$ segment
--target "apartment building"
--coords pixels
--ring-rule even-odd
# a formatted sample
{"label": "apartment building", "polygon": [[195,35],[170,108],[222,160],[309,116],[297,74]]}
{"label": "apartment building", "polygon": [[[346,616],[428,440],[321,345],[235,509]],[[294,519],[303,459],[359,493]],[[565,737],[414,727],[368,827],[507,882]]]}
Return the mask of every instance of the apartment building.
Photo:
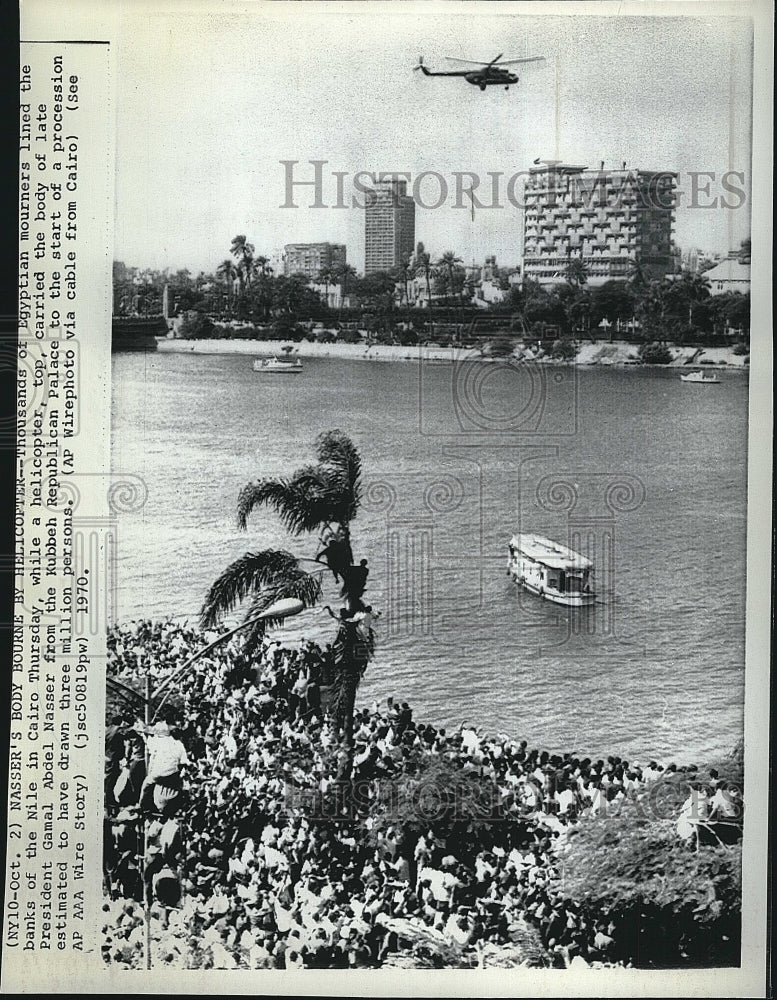
{"label": "apartment building", "polygon": [[553,163],[530,168],[524,194],[523,277],[546,285],[563,281],[570,261],[578,259],[585,263],[590,287],[615,279],[627,280],[638,264],[645,276],[658,277],[675,272],[678,260],[673,238],[677,173],[620,168],[591,170],[586,166]]}
{"label": "apartment building", "polygon": [[346,246],[342,244],[335,244],[327,242],[305,244],[289,244],[284,247],[283,261],[284,265],[284,274],[288,276],[301,273],[311,280],[315,281],[324,269],[334,270],[340,268],[346,263]]}

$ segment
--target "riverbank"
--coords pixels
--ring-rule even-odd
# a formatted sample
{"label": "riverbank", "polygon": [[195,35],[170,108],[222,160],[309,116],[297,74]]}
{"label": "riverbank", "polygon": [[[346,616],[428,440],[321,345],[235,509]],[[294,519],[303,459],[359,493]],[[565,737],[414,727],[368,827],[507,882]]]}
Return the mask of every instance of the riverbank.
{"label": "riverbank", "polygon": [[[479,350],[454,347],[383,345],[320,343],[303,341],[292,345],[292,355],[301,358],[335,358],[347,360],[382,361],[425,361],[435,363],[450,363],[470,359],[493,360],[483,357]],[[588,367],[626,367],[639,366],[638,345],[620,341],[611,343],[582,344],[575,357],[566,362],[552,359],[530,348],[516,347],[513,357],[538,363],[557,364],[572,364]],[[160,353],[186,353],[228,355],[273,356],[280,352],[285,342],[274,340],[208,339],[199,340],[161,339],[157,341]],[[737,355],[728,347],[705,348],[681,347],[669,347],[674,358],[670,365],[661,367],[678,367],[699,365],[721,367],[734,370],[747,370],[748,364],[745,356]]]}

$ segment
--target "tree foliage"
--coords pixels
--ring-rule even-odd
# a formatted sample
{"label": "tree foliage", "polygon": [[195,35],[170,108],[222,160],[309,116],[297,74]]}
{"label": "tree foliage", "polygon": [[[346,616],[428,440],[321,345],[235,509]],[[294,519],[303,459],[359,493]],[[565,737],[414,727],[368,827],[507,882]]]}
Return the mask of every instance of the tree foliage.
{"label": "tree foliage", "polygon": [[185,313],[182,319],[179,329],[179,336],[186,339],[208,339],[212,337],[214,333],[214,325],[210,318],[199,311],[192,310]]}
{"label": "tree foliage", "polygon": [[638,353],[640,361],[644,364],[648,364],[665,365],[671,363],[673,356],[671,352],[664,344],[656,342],[646,343],[641,345]]}
{"label": "tree foliage", "polygon": [[[437,322],[456,322],[460,333],[466,324],[504,316],[504,326],[531,337],[599,336],[601,320],[606,319],[611,340],[629,322],[628,332],[646,344],[654,342],[708,345],[727,343],[733,334],[745,343],[749,342],[750,294],[734,292],[713,295],[706,275],[689,271],[661,276],[639,261],[632,262],[627,280],[613,280],[592,288],[586,258],[571,259],[553,286],[525,279],[522,287],[510,286],[504,269],[494,268],[493,274],[506,296],[501,301],[490,303],[487,310],[473,307],[474,286],[453,249],[434,261],[420,242],[413,257],[392,270],[359,277],[351,265],[324,268],[316,279],[325,286],[322,295],[313,289],[305,275],[274,275],[268,257],[260,255],[245,234],[233,238],[229,255],[212,274],[141,270],[114,261],[114,314],[119,315],[148,315],[161,312],[164,286],[168,287],[168,304],[174,315],[195,309],[224,325],[224,337],[259,336],[234,329],[235,322],[273,327],[288,326],[272,336],[298,340],[304,336],[300,322],[330,318],[326,297],[331,285],[338,284],[343,295],[337,318],[355,322],[385,343],[395,339],[398,313],[404,301],[403,320],[415,322],[419,340],[435,340]],[[410,306],[410,282],[426,285],[427,306]],[[744,240],[739,259],[749,261],[749,242]]]}
{"label": "tree foliage", "polygon": [[[738,965],[741,934],[741,843],[705,845],[694,847],[679,839],[676,830],[676,813],[656,809],[648,791],[625,801],[619,811],[600,817],[583,818],[570,832],[563,858],[562,885],[564,897],[575,902],[593,921],[611,925],[618,952],[612,957],[641,966]],[[673,801],[681,788],[665,790]]]}

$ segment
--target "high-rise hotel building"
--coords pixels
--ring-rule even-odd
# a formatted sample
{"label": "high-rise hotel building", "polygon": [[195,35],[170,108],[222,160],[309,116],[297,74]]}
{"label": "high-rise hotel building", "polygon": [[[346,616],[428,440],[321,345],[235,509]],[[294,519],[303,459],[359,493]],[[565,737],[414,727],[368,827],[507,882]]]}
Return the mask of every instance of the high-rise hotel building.
{"label": "high-rise hotel building", "polygon": [[365,217],[365,274],[391,270],[410,257],[415,249],[415,201],[407,192],[406,180],[389,179],[375,183],[372,194],[366,196]]}
{"label": "high-rise hotel building", "polygon": [[589,285],[595,286],[614,279],[625,280],[639,263],[646,277],[660,277],[675,270],[673,234],[677,173],[620,168],[616,170],[593,170],[583,166],[550,163],[531,168],[524,192],[524,226],[523,249],[524,278],[547,284],[563,282],[569,261],[580,258],[586,266]]}

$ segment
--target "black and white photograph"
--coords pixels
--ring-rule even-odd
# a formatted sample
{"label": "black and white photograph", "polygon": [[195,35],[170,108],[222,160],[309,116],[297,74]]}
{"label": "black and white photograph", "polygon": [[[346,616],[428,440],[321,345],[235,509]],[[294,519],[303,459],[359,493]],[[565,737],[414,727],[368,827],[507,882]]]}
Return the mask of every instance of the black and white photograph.
{"label": "black and white photograph", "polygon": [[[337,992],[370,991],[368,974],[394,995],[435,992],[435,974],[470,971],[454,994],[519,995],[540,980],[547,995],[630,995],[633,974],[653,973],[655,995],[731,995],[766,941],[750,942],[765,913],[764,858],[767,738],[747,717],[765,699],[769,638],[750,614],[768,614],[769,583],[749,562],[755,540],[768,551],[770,498],[752,505],[756,389],[771,379],[770,308],[750,287],[770,274],[770,245],[754,213],[755,4],[161,3],[125,3],[110,14],[114,153],[109,430],[112,533],[104,659],[104,778],[100,796],[102,882],[96,960],[120,993],[143,971],[196,992],[261,972],[295,971],[298,991],[330,989],[306,970],[333,970]],[[426,973],[418,988],[400,985],[410,971]]]}

